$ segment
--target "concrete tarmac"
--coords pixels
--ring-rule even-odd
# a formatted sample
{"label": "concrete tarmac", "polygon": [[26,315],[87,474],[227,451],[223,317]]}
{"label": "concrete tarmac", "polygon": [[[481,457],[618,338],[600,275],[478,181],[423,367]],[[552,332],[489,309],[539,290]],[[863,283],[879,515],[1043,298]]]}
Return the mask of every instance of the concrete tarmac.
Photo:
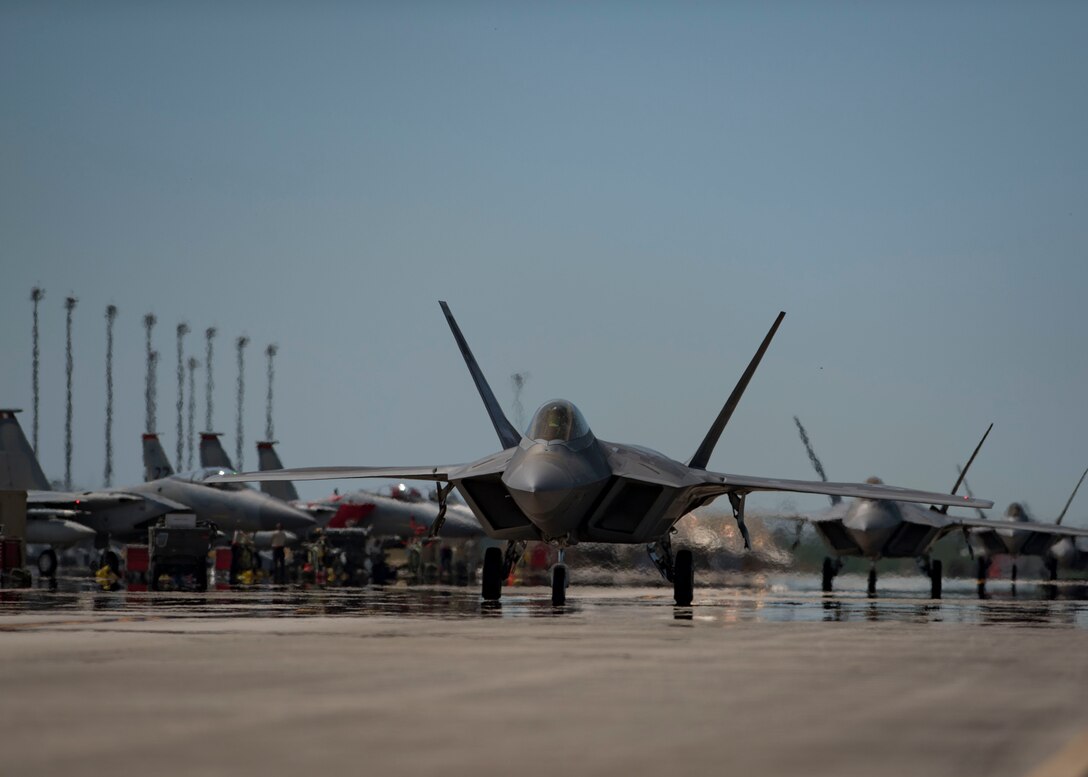
{"label": "concrete tarmac", "polygon": [[939,602],[903,595],[870,600],[859,595],[790,591],[771,585],[763,588],[699,589],[693,608],[675,608],[666,589],[572,589],[569,607],[552,608],[545,589],[508,589],[499,608],[482,607],[475,590],[432,588],[327,592],[269,591],[180,594],[5,592],[0,605],[0,712],[4,775],[275,775],[302,774],[553,775],[747,774],[752,775],[1029,775],[1065,748],[1065,774],[1088,774],[1088,754],[1069,749],[1088,728],[1088,602],[1001,598],[985,601],[954,593]]}

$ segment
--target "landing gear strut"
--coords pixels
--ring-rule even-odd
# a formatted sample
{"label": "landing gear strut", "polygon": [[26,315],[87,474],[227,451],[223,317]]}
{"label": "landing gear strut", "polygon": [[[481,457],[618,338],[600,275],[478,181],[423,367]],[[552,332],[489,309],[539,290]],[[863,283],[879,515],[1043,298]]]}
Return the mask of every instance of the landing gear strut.
{"label": "landing gear strut", "polygon": [[874,597],[876,594],[877,572],[874,564],[869,570],[868,579],[867,592],[870,597]]}
{"label": "landing gear strut", "polygon": [[929,574],[931,585],[931,598],[936,599],[941,598],[942,592],[942,580],[943,566],[941,560],[932,560],[929,565]]}
{"label": "landing gear strut", "polygon": [[647,545],[649,557],[663,577],[674,585],[674,602],[679,606],[690,606],[693,600],[694,572],[693,554],[689,549],[681,549],[674,554],[672,547],[670,533]]}

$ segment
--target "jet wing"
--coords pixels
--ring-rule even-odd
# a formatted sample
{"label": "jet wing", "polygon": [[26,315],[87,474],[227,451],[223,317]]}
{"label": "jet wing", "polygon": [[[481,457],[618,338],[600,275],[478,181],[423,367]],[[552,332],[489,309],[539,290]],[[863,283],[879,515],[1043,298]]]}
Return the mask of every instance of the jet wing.
{"label": "jet wing", "polygon": [[705,472],[704,482],[708,485],[717,486],[720,493],[736,492],[775,491],[810,493],[848,497],[921,503],[925,504],[987,509],[993,505],[991,501],[953,495],[947,493],[929,492],[879,484],[857,483],[844,483],[791,480]]}
{"label": "jet wing", "polygon": [[958,527],[963,526],[970,528],[975,528],[997,530],[1030,532],[1054,535],[1056,537],[1088,537],[1088,528],[1082,528],[1029,521],[1020,522],[1003,520],[952,516],[949,520]]}
{"label": "jet wing", "polygon": [[463,465],[446,466],[392,467],[354,467],[350,466],[295,468],[214,476],[207,479],[208,483],[245,482],[371,478],[442,481],[448,480],[450,471],[461,469]]}
{"label": "jet wing", "polygon": [[65,492],[43,491],[27,491],[27,498],[28,509],[39,507],[55,507],[65,509],[74,509],[84,512],[116,506],[122,503],[143,501],[142,496],[121,492]]}

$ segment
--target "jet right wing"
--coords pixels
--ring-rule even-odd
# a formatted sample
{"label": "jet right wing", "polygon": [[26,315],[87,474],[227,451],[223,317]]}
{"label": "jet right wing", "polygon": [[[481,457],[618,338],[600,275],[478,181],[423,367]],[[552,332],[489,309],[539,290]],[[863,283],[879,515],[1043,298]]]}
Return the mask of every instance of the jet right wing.
{"label": "jet right wing", "polygon": [[1088,528],[1083,528],[1030,521],[1015,521],[966,517],[961,518],[953,516],[949,519],[957,526],[964,526],[971,528],[1011,531],[1018,531],[1053,535],[1057,537],[1088,537]]}
{"label": "jet right wing", "polygon": [[926,504],[988,509],[994,505],[992,501],[952,495],[944,493],[922,491],[881,484],[821,482],[779,479],[705,472],[704,483],[718,487],[714,489],[720,493],[747,493],[757,491],[775,491],[809,493],[869,499],[911,502]]}

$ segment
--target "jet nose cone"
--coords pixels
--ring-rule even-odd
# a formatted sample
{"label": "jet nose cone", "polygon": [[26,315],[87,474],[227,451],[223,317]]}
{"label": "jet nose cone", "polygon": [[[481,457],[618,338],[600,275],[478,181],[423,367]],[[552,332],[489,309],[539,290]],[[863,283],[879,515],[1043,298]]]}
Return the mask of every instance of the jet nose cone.
{"label": "jet nose cone", "polygon": [[573,479],[566,469],[548,460],[541,459],[528,462],[505,474],[504,481],[512,496],[522,511],[531,516],[539,516],[548,514],[560,507],[575,484]]}

